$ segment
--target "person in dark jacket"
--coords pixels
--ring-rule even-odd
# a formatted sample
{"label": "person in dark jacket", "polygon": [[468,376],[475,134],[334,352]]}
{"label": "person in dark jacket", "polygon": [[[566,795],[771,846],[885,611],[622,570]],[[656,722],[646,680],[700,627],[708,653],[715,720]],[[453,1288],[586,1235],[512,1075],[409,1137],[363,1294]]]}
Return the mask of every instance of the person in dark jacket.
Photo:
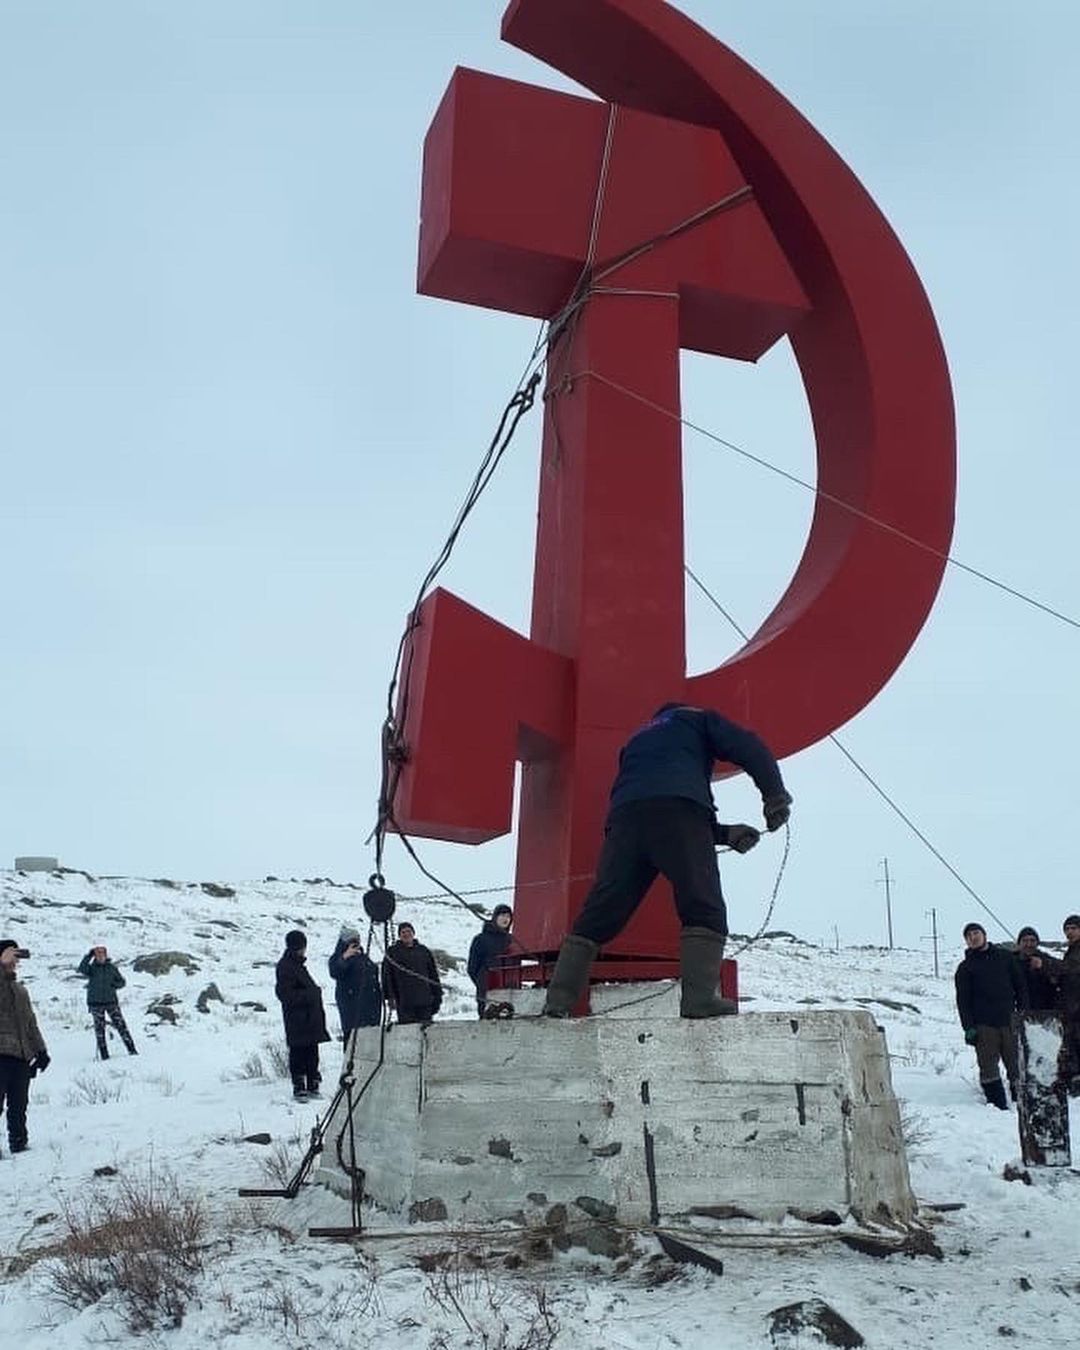
{"label": "person in dark jacket", "polygon": [[17,979],[18,945],[13,939],[2,939],[0,943],[0,1114],[6,1109],[9,1145],[12,1153],[22,1152],[28,1147],[27,1112],[30,1079],[48,1067],[50,1060],[27,990]]}
{"label": "person in dark jacket", "polygon": [[96,944],[82,959],[77,969],[79,974],[87,980],[87,1002],[92,1018],[99,1059],[109,1059],[109,1053],[106,1040],[106,1017],[111,1022],[130,1055],[138,1054],[135,1045],[119,1006],[117,991],[125,986],[126,981],[110,958],[105,944]]}
{"label": "person in dark jacket", "polygon": [[688,1018],[713,1017],[737,1011],[734,1003],[717,995],[716,986],[728,928],[715,853],[716,844],[726,844],[741,854],[756,846],[761,834],[751,825],[718,825],[710,785],[715,761],[725,761],[746,770],[761,793],[766,829],[774,832],[788,821],[792,799],[784,786],[777,761],[757,735],[713,711],[668,702],[623,746],[611,793],[604,839],[593,884],[581,912],[562,946],[547,992],[544,1014],[554,1017],[567,1017],[585,990],[590,966],[601,945],[613,939],[626,926],[658,874],[670,881],[682,929],[680,941],[681,1015]]}
{"label": "person in dark jacket", "polygon": [[326,1023],[321,990],[306,968],[306,936],[301,930],[292,930],[285,936],[285,951],[276,966],[275,992],[281,1004],[289,1056],[289,1068],[296,1100],[320,1097],[319,1044],[330,1040]]}
{"label": "person in dark jacket", "polygon": [[1059,1075],[1072,1096],[1080,1096],[1080,915],[1072,914],[1064,920],[1063,929],[1067,947],[1063,960],[1043,955],[1044,967],[1059,992],[1063,1026],[1063,1039],[1059,1062]]}
{"label": "person in dark jacket", "polygon": [[500,965],[512,942],[511,929],[513,921],[513,912],[510,906],[502,904],[495,906],[490,920],[486,920],[481,930],[472,941],[468,955],[467,972],[476,989],[478,1013],[482,1020],[484,1014],[490,971]]}
{"label": "person in dark jacket", "polygon": [[1014,1011],[1024,1010],[1025,990],[1017,959],[1009,952],[988,943],[985,928],[973,921],[962,930],[967,950],[955,973],[956,1003],[966,1042],[975,1048],[981,1084],[987,1101],[1002,1110],[1009,1110],[999,1070],[999,1060],[1004,1064],[1012,1098],[1016,1099],[1018,1068],[1016,1036],[1011,1024]]}
{"label": "person in dark jacket", "polygon": [[329,974],[335,980],[335,998],[341,1022],[343,1037],[347,1040],[351,1031],[359,1027],[378,1026],[382,1021],[383,1003],[378,969],[362,948],[358,930],[349,926],[344,926],[328,963]]}
{"label": "person in dark jacket", "polygon": [[1036,929],[1026,925],[1019,932],[1017,938],[1017,957],[1025,990],[1025,1007],[1032,1012],[1054,1012],[1058,1005],[1057,990],[1048,973],[1044,960],[1045,954],[1039,951],[1041,939]]}
{"label": "person in dark jacket", "polygon": [[407,922],[398,924],[398,939],[387,951],[383,964],[383,984],[385,996],[400,1024],[431,1022],[441,1006],[442,992],[441,981],[431,950],[416,940],[414,926]]}

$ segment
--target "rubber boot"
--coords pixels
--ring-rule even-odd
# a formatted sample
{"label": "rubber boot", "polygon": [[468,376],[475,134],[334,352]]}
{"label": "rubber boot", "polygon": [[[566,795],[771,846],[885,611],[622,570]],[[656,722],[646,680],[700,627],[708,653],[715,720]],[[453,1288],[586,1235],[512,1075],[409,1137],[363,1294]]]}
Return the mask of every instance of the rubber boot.
{"label": "rubber boot", "polygon": [[555,1018],[568,1018],[584,992],[587,983],[590,966],[599,949],[597,944],[586,938],[571,933],[563,941],[553,973],[547,989],[543,1015]]}
{"label": "rubber boot", "polygon": [[982,1086],[987,1102],[1001,1110],[1006,1111],[1010,1108],[1006,1099],[1005,1088],[1000,1078],[992,1080],[982,1081]]}
{"label": "rubber boot", "polygon": [[732,1000],[721,997],[716,990],[725,944],[725,936],[710,929],[699,927],[684,927],[681,932],[680,949],[681,991],[680,1015],[684,1018],[708,1018],[736,1014],[738,1005]]}

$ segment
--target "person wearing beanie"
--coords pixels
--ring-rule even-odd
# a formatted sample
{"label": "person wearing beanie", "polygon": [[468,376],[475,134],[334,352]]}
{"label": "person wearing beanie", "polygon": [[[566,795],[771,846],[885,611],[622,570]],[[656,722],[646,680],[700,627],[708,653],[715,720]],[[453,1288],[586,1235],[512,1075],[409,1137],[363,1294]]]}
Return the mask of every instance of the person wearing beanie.
{"label": "person wearing beanie", "polygon": [[1024,926],[1017,935],[1017,951],[1021,974],[1025,988],[1027,1009],[1034,1013],[1054,1012],[1058,1002],[1057,989],[1049,976],[1045,963],[1045,954],[1039,951],[1041,939],[1036,929],[1030,926]]}
{"label": "person wearing beanie", "polygon": [[285,936],[285,952],[276,964],[275,994],[281,1003],[289,1058],[289,1069],[296,1100],[302,1101],[320,1096],[319,1044],[331,1040],[327,1030],[321,990],[306,968],[307,937],[301,930],[292,930]]}
{"label": "person wearing beanie", "polygon": [[741,855],[757,845],[761,831],[748,824],[719,824],[710,787],[717,760],[744,769],[761,793],[764,827],[772,833],[788,823],[792,802],[774,755],[756,734],[714,711],[673,702],[663,704],[621,747],[593,883],[569,934],[563,940],[547,988],[543,1016],[568,1019],[586,995],[592,964],[602,947],[623,932],[659,875],[669,881],[680,924],[681,1017],[710,1018],[737,1013],[736,1001],[721,997],[717,990],[728,931],[727,914],[716,857],[716,846],[722,843]]}
{"label": "person wearing beanie", "polygon": [[2,939],[0,943],[0,1111],[6,1111],[9,1145],[12,1153],[22,1152],[28,1147],[27,1114],[30,1079],[48,1067],[50,1060],[27,990],[17,979],[17,966],[20,954],[19,945],[12,939]]}
{"label": "person wearing beanie", "polygon": [[468,955],[467,972],[475,987],[479,1018],[483,1019],[491,971],[501,967],[512,942],[511,929],[513,921],[513,912],[509,905],[499,904],[494,908],[491,919],[485,921],[480,931],[472,941]]}
{"label": "person wearing beanie", "polygon": [[441,1005],[443,991],[437,967],[431,952],[425,945],[417,941],[413,924],[406,922],[398,924],[398,940],[388,948],[383,963],[383,988],[388,1004],[396,1012],[398,1024],[425,1023],[433,1020]]}
{"label": "person wearing beanie", "polygon": [[109,1058],[106,1036],[106,1017],[110,1021],[131,1056],[137,1054],[135,1044],[119,1006],[118,990],[125,986],[126,981],[110,958],[105,943],[95,943],[77,966],[78,974],[87,980],[87,1003],[92,1019],[98,1055],[101,1060]]}
{"label": "person wearing beanie", "polygon": [[1062,924],[1066,945],[1065,955],[1061,960],[1041,953],[1043,967],[1058,992],[1062,1014],[1063,1034],[1059,1063],[1059,1080],[1064,1083],[1071,1096],[1080,1096],[1080,915],[1070,913]]}
{"label": "person wearing beanie", "polygon": [[347,1041],[350,1032],[359,1027],[378,1026],[382,1021],[383,1004],[378,968],[361,947],[359,930],[346,924],[341,930],[338,941],[328,963],[329,974],[335,980],[335,999],[340,1017],[343,1037]]}
{"label": "person wearing beanie", "polygon": [[1017,1043],[1011,1023],[1013,1011],[1025,1008],[1026,993],[1018,962],[1010,952],[988,943],[985,929],[978,922],[971,922],[962,930],[967,952],[955,971],[956,1003],[966,1042],[975,1048],[981,1084],[987,1102],[1002,1110],[1009,1110],[999,1070],[999,1061],[1004,1064],[1012,1098],[1016,1099],[1018,1072]]}

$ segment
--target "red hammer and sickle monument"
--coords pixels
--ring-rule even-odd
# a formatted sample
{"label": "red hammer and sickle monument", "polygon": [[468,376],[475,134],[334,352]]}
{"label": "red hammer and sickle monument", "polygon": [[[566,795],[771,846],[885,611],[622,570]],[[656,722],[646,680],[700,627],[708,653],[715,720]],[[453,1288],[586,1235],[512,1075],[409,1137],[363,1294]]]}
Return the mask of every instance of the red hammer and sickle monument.
{"label": "red hammer and sickle monument", "polygon": [[[460,68],[454,75],[425,140],[418,289],[427,294],[561,322],[549,342],[531,630],[526,638],[439,589],[426,600],[413,636],[404,738],[408,754],[394,797],[394,822],[408,833],[475,844],[510,832],[515,762],[523,762],[515,901],[517,939],[532,952],[554,953],[580,908],[596,858],[618,748],[660,703],[673,699],[714,708],[758,732],[780,758],[815,743],[861,710],[890,678],[920,631],[938,591],[953,526],[955,446],[951,388],[939,335],[919,278],[887,222],[847,166],[806,120],[754,70],[670,5],[657,0],[515,0],[504,15],[502,36],[596,93],[592,101]],[[785,335],[792,344],[809,401],[817,447],[818,493],[807,545],[787,591],[743,649],[713,671],[686,674],[679,349],[753,362]],[[597,978],[674,969],[679,928],[673,906],[649,899],[593,970]],[[715,503],[718,530],[729,507]]]}

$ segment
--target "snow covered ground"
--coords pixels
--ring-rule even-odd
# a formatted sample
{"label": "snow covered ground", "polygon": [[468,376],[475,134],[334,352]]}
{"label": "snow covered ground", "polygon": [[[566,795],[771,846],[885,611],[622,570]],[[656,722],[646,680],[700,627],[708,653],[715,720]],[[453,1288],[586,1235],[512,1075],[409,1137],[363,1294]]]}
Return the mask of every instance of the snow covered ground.
{"label": "snow covered ground", "polygon": [[[904,1104],[913,1183],[921,1202],[964,1205],[930,1217],[945,1258],[871,1257],[842,1247],[828,1230],[762,1244],[736,1223],[725,1241],[723,1277],[668,1261],[649,1235],[636,1235],[629,1259],[595,1257],[578,1248],[544,1258],[531,1255],[513,1231],[465,1236],[376,1215],[371,1224],[384,1233],[355,1247],[307,1237],[308,1226],[347,1223],[347,1206],[320,1187],[306,1187],[294,1202],[241,1200],[237,1187],[275,1185],[297,1165],[317,1114],[315,1104],[296,1104],[278,1068],[283,1038],[272,972],[287,928],[308,930],[310,967],[323,986],[332,1027],[337,1023],[325,962],[343,921],[361,921],[360,890],[322,881],[245,883],[220,896],[195,883],[0,872],[0,936],[13,936],[33,954],[20,966],[53,1060],[31,1088],[29,1152],[0,1159],[0,1325],[3,1345],[28,1350],[146,1341],[183,1350],[280,1346],[493,1347],[659,1350],[664,1347],[787,1350],[821,1344],[809,1334],[771,1338],[769,1313],[803,1298],[823,1298],[877,1350],[977,1350],[1013,1339],[1032,1350],[1080,1345],[1080,1175],[1032,1172],[1030,1186],[1003,1178],[1006,1165],[1020,1166],[1015,1116],[984,1106],[951,1001],[953,952],[936,980],[923,953],[862,948],[834,951],[787,939],[764,940],[741,957],[741,988],[750,1008],[869,1005],[887,1031],[896,1089]],[[205,1208],[206,1226],[181,1326],[133,1332],[115,1294],[76,1311],[55,1297],[56,1247],[65,1234],[64,1215],[105,1203],[127,1184],[167,1196],[173,1183]],[[114,1037],[109,1061],[97,1062],[77,961],[98,940],[106,943],[128,979],[120,999],[141,1053],[130,1059]],[[454,901],[401,902],[398,916],[415,921],[420,939],[460,960],[447,974],[442,1017],[471,1018],[475,1011],[462,960],[478,921]],[[132,972],[135,957],[160,950],[188,953],[198,967],[157,976]],[[322,1049],[328,1089],[341,1053],[336,1042]],[[175,1024],[146,1011],[168,994]],[[197,1010],[196,997],[213,981],[222,997]],[[265,1131],[270,1145],[244,1141]]]}

